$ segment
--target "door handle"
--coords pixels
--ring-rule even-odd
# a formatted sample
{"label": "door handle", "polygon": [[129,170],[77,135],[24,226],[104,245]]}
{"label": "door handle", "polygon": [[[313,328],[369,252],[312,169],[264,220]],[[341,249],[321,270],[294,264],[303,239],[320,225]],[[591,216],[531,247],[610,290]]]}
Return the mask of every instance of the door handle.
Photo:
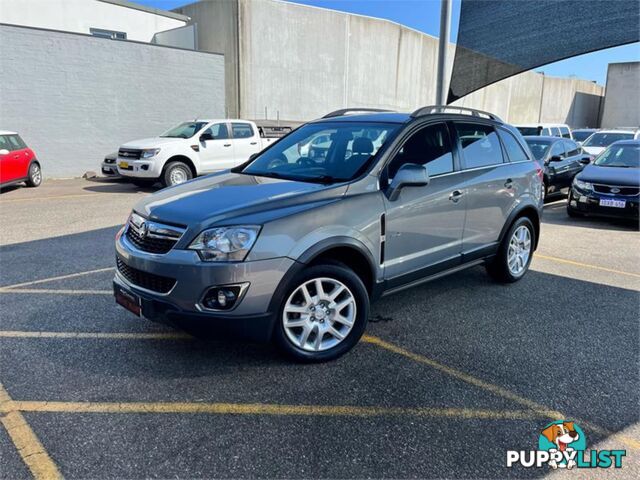
{"label": "door handle", "polygon": [[504,186],[505,187],[509,189],[513,187],[513,182],[511,178],[510,178],[505,181]]}
{"label": "door handle", "polygon": [[450,200],[455,203],[457,203],[463,195],[463,192],[459,190],[455,190],[450,194],[449,199]]}
{"label": "door handle", "polygon": [[230,147],[232,145],[230,144],[225,144],[222,146],[226,147]]}
{"label": "door handle", "polygon": [[257,145],[257,142],[252,142],[249,144],[253,145]]}

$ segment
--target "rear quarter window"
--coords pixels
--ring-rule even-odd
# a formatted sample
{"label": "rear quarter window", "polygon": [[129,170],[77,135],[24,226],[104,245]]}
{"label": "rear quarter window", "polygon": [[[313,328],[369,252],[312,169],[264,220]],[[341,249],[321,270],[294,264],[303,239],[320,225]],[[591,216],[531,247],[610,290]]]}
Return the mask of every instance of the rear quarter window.
{"label": "rear quarter window", "polygon": [[492,126],[488,125],[468,123],[455,123],[456,129],[463,153],[464,168],[469,169],[501,164],[504,162],[501,144],[496,132]]}
{"label": "rear quarter window", "polygon": [[514,135],[503,129],[498,129],[498,133],[503,143],[509,162],[516,162],[525,161],[529,160],[529,157],[523,148]]}

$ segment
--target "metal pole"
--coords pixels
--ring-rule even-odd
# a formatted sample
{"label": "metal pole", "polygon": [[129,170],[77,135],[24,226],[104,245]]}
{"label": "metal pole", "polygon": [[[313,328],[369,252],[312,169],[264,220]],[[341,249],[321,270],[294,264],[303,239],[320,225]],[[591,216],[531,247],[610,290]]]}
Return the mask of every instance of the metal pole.
{"label": "metal pole", "polygon": [[437,70],[436,101],[437,105],[446,105],[447,85],[446,79],[448,46],[450,34],[451,14],[451,0],[441,0],[441,8],[440,29]]}

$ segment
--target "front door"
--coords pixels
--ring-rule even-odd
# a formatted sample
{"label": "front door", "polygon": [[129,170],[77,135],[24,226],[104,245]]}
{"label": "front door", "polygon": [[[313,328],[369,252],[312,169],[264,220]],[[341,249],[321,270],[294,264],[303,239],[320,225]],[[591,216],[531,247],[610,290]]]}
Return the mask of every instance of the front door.
{"label": "front door", "polygon": [[227,122],[213,124],[202,133],[208,139],[204,140],[199,140],[199,152],[201,167],[204,172],[210,172],[224,170],[235,166],[235,155],[233,145],[233,141],[229,133]]}
{"label": "front door", "polygon": [[430,184],[422,187],[405,187],[394,201],[384,198],[386,212],[385,251],[384,269],[386,278],[393,284],[394,278],[402,281],[401,276],[420,275],[420,270],[429,267],[447,267],[459,262],[465,216],[466,199],[463,192],[458,188],[450,134],[446,123],[437,123],[420,128],[407,139],[392,159],[381,176],[385,189],[402,165],[409,163],[426,165],[430,178]]}

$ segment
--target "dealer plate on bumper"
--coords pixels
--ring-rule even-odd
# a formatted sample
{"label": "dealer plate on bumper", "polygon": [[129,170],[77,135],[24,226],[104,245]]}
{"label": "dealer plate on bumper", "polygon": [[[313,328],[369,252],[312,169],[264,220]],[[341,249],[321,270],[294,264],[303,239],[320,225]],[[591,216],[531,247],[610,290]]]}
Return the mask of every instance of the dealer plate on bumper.
{"label": "dealer plate on bumper", "polygon": [[130,291],[115,283],[114,284],[114,293],[115,299],[117,303],[137,316],[141,316],[142,307],[141,306],[142,304],[140,296]]}
{"label": "dealer plate on bumper", "polygon": [[626,201],[622,200],[606,199],[602,198],[598,201],[600,206],[608,207],[621,208],[625,208],[626,206]]}

